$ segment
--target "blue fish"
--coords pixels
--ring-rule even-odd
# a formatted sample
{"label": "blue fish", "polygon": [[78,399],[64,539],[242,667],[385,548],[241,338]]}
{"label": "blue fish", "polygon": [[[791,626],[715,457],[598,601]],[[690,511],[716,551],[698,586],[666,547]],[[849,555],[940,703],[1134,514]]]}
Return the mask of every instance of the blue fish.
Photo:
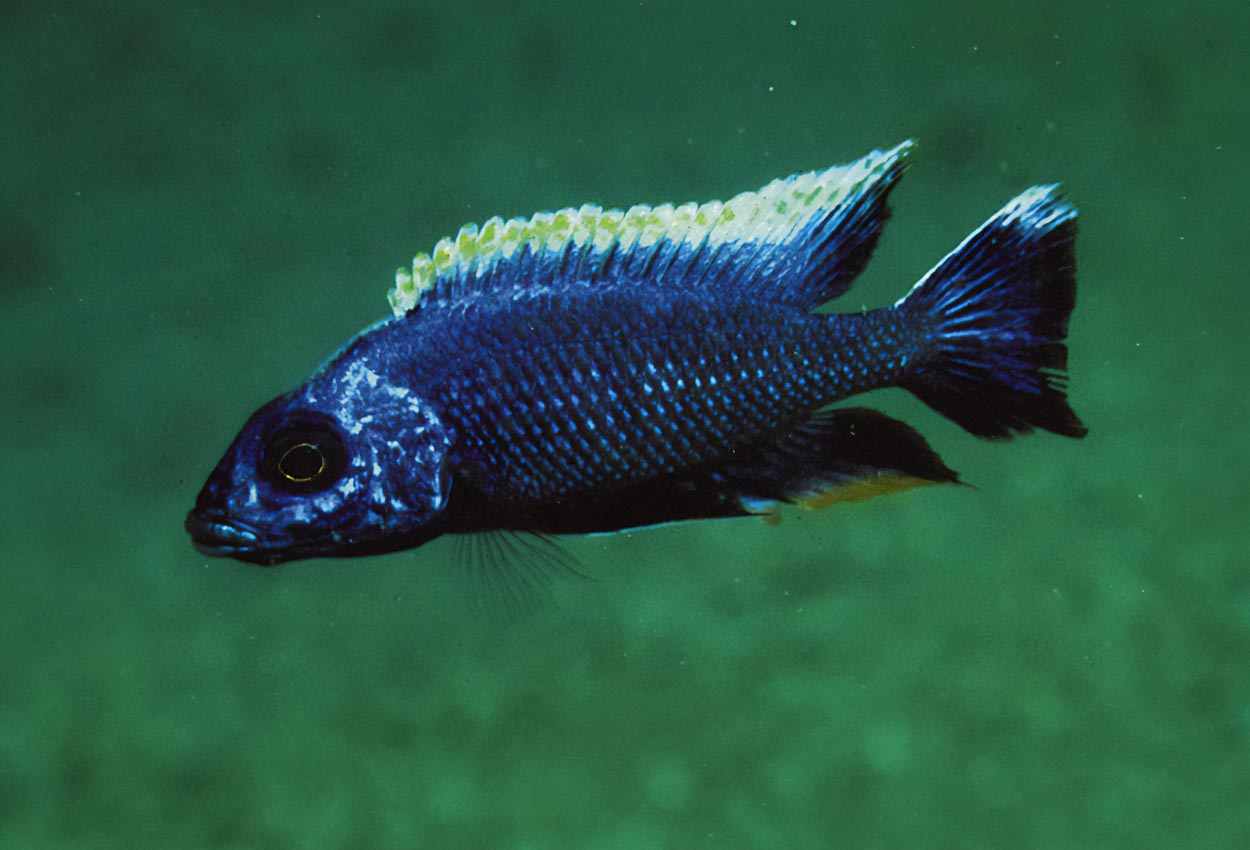
{"label": "blue fish", "polygon": [[891,307],[838,315],[813,310],[845,293],[866,264],[889,215],[888,196],[906,167],[910,141],[846,165],[780,179],[728,201],[607,210],[591,205],[465,227],[399,272],[389,298],[394,314],[356,336],[300,387],[266,404],[248,420],[200,492],[185,525],[199,551],[266,565],[310,557],[363,555],[415,547],[442,535],[503,531],[555,535],[608,532],[682,520],[773,514],[783,502],[816,506],[959,478],[914,429],[871,408],[828,406],[859,393],[892,386],[905,388],[974,435],[997,440],[1038,428],[1076,438],[1087,432],[1065,399],[1067,325],[1075,300],[1074,246],[1077,213],[1052,185],[1031,187],[1006,204]]}

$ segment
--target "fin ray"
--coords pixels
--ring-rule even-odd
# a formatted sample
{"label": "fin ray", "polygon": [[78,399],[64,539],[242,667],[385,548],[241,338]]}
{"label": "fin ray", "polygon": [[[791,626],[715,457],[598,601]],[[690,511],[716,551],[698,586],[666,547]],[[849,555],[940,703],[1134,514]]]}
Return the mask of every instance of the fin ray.
{"label": "fin ray", "polygon": [[809,508],[821,508],[837,502],[859,500],[928,484],[959,483],[958,475],[945,464],[919,433],[906,424],[869,408],[845,408],[821,411],[774,442],[757,451],[754,456],[726,471],[729,479],[737,482],[741,503],[755,513],[771,511],[776,502],[796,503]]}
{"label": "fin ray", "polygon": [[1067,329],[1076,294],[1074,243],[1077,231],[1077,210],[1065,202],[1054,185],[1034,186],[1016,197],[968,237],[919,282],[897,305],[914,319],[929,337],[903,383],[919,398],[975,435],[999,440],[1040,428],[1065,436],[1082,437],[1087,432],[1066,398]]}
{"label": "fin ray", "polygon": [[757,191],[741,193],[728,201],[655,206],[635,205],[624,211],[589,205],[507,220],[497,217],[463,227],[456,236],[441,240],[430,253],[416,256],[410,269],[400,269],[388,298],[397,317],[430,300],[451,300],[494,289],[566,284],[575,282],[697,286],[730,286],[755,297],[784,300],[810,309],[844,292],[864,266],[888,215],[887,196],[903,170],[910,140],[886,151],[874,151],[850,164],[774,180]]}
{"label": "fin ray", "polygon": [[582,569],[577,559],[565,550],[548,534],[516,531],[492,530],[456,536],[455,561],[461,573],[467,576],[484,605],[494,613],[506,619],[519,619],[555,602],[555,588],[558,580],[569,577],[590,578]]}

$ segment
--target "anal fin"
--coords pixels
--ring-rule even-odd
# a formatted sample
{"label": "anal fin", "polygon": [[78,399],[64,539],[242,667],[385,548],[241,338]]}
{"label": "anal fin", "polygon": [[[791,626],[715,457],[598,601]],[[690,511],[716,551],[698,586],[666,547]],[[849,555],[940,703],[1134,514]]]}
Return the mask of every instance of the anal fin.
{"label": "anal fin", "polygon": [[751,513],[769,513],[778,502],[794,503],[815,510],[839,502],[856,501],[916,487],[941,483],[959,483],[958,475],[948,467],[914,428],[867,407],[823,411],[739,461],[723,473],[724,483],[737,489],[738,501]]}

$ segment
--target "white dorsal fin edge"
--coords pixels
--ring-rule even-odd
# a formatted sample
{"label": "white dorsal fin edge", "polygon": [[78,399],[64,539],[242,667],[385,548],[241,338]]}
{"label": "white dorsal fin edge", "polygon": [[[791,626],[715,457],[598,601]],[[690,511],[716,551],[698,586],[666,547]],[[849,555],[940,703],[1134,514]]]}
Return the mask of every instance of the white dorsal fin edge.
{"label": "white dorsal fin edge", "polygon": [[741,193],[728,201],[655,206],[635,205],[624,211],[589,205],[533,214],[530,218],[491,218],[480,225],[468,223],[454,236],[441,239],[430,253],[417,254],[410,268],[399,268],[388,299],[396,316],[402,316],[418,304],[442,280],[453,280],[472,272],[483,272],[496,263],[513,257],[527,244],[533,254],[565,251],[571,243],[576,250],[605,251],[616,242],[618,252],[647,247],[662,239],[694,245],[742,241],[781,242],[818,211],[832,209],[858,193],[908,153],[913,143],[909,140],[885,151],[876,150],[852,163],[777,179],[758,190]]}

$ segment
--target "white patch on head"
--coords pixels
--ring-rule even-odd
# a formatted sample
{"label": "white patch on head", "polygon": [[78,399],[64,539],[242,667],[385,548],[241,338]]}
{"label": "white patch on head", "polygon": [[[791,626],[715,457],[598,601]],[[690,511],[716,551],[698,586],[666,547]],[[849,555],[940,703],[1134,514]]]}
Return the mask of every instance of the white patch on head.
{"label": "white patch on head", "polygon": [[[386,383],[378,373],[369,368],[365,359],[349,363],[338,381],[338,394],[344,403],[339,408],[339,423],[349,434],[358,435],[366,424],[375,421],[375,413],[357,413],[366,403],[362,385],[367,385],[372,390],[379,390],[407,409],[408,413],[420,417],[423,429],[433,422],[434,418],[411,390]],[[373,408],[377,404],[370,400],[369,407]]]}
{"label": "white patch on head", "polygon": [[445,447],[442,440],[430,440],[428,432],[440,433],[440,420],[429,404],[409,388],[391,384],[383,371],[374,371],[367,356],[347,361],[339,360],[321,376],[320,387],[323,395],[336,399],[335,418],[340,427],[354,438],[351,450],[353,471],[333,488],[310,499],[310,508],[329,514],[345,502],[358,500],[371,505],[379,523],[389,526],[401,521],[402,515],[425,514],[442,508],[444,500],[433,477],[427,486],[419,480],[428,466],[430,476],[437,476]]}

